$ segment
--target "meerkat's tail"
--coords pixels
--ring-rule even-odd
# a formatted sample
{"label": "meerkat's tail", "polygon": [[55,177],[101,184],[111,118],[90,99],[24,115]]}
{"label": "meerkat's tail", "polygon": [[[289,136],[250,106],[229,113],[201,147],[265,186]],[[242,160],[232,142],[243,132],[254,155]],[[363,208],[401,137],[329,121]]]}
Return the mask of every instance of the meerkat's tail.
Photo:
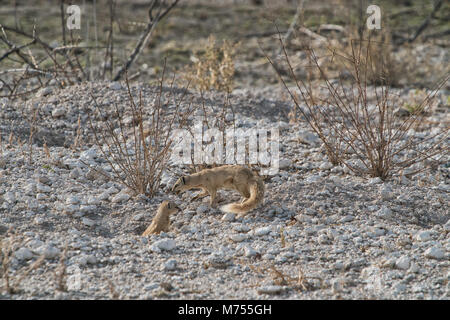
{"label": "meerkat's tail", "polygon": [[247,200],[242,203],[233,203],[222,206],[221,210],[225,212],[235,213],[240,216],[244,215],[251,210],[257,207],[263,200],[265,188],[264,184],[261,178],[258,177],[250,186],[250,196]]}

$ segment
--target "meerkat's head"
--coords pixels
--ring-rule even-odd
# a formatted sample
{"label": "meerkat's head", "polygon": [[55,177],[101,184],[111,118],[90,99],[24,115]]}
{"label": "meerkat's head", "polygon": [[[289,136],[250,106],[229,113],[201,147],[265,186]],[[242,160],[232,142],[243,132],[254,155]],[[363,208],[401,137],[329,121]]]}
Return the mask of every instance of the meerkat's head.
{"label": "meerkat's head", "polygon": [[188,176],[182,176],[176,181],[171,190],[171,191],[176,193],[177,194],[178,194],[183,191],[188,190],[189,188],[187,185]]}
{"label": "meerkat's head", "polygon": [[167,209],[169,214],[171,214],[181,210],[174,202],[170,201],[164,201],[163,205],[166,206]]}

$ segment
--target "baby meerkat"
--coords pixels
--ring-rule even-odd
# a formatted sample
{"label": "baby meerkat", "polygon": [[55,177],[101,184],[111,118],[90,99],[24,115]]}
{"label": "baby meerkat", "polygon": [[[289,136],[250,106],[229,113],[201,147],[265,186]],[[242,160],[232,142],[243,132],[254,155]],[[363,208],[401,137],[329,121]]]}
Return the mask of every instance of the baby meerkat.
{"label": "baby meerkat", "polygon": [[170,223],[170,215],[180,210],[180,209],[174,202],[168,201],[163,201],[159,207],[156,215],[153,219],[152,222],[144,232],[141,236],[147,236],[151,234],[158,234],[162,231],[167,232],[169,231]]}

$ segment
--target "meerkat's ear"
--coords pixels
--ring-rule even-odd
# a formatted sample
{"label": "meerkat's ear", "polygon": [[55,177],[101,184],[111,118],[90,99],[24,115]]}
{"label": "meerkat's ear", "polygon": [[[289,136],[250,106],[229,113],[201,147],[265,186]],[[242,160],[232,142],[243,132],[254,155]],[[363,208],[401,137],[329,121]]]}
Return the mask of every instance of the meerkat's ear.
{"label": "meerkat's ear", "polygon": [[183,185],[187,184],[186,183],[185,178],[183,175],[181,179]]}

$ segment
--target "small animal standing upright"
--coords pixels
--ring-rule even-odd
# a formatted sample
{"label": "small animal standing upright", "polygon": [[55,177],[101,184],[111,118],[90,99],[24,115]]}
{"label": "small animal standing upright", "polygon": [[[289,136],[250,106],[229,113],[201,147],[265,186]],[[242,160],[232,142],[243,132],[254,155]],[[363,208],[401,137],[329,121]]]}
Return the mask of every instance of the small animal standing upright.
{"label": "small animal standing upright", "polygon": [[226,165],[210,169],[205,169],[197,173],[179,178],[173,187],[171,191],[178,193],[191,189],[201,188],[203,191],[196,195],[192,200],[198,199],[210,195],[210,206],[216,207],[216,194],[218,189],[226,189],[238,191],[243,197],[242,203],[233,203],[225,205],[221,209],[222,211],[234,213],[241,217],[254,208],[263,201],[265,187],[262,178],[247,168],[237,165]]}
{"label": "small animal standing upright", "polygon": [[175,203],[168,201],[163,201],[159,207],[156,215],[153,219],[152,222],[144,232],[141,236],[147,236],[151,234],[158,234],[162,231],[167,232],[169,231],[170,223],[170,215],[176,212],[181,209],[175,205]]}

